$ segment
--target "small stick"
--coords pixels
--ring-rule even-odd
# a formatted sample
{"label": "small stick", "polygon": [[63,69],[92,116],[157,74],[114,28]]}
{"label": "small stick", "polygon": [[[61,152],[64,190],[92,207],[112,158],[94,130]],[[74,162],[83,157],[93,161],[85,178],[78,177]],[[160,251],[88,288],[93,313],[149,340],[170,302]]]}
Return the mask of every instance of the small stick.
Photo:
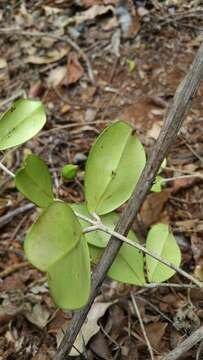
{"label": "small stick", "polygon": [[187,175],[175,176],[177,177],[164,178],[160,181],[164,183],[180,179],[191,178],[198,177],[202,179],[203,179],[203,175],[198,173],[196,174]]}
{"label": "small stick", "polygon": [[150,342],[146,333],[146,331],[140,314],[139,309],[137,305],[136,301],[132,293],[130,294],[133,306],[139,321],[142,332],[146,343],[148,348],[151,359],[154,360],[154,356],[152,348]]}
{"label": "small stick", "polygon": [[35,205],[30,203],[23,206],[15,209],[16,210],[11,211],[4,215],[0,217],[0,228],[1,228],[9,223],[14,217],[23,213],[29,210],[34,208],[35,206]]}
{"label": "small stick", "polygon": [[6,173],[13,178],[15,178],[15,174],[12,172],[5,166],[0,162],[0,168]]}
{"label": "small stick", "polygon": [[165,356],[160,359],[162,360],[175,360],[182,356],[184,354],[189,350],[195,345],[203,339],[203,327],[202,325],[199,329],[194,332],[185,340],[180,344],[173,350]]}
{"label": "small stick", "polygon": [[[83,229],[83,234],[98,230],[106,233],[122,241],[135,248],[152,257],[156,260],[160,262],[186,278],[191,281],[199,287],[202,288],[203,284],[196,279],[192,276],[172,263],[162,258],[158,255],[148,250],[143,246],[142,245],[131,240],[117,232],[112,230],[107,226],[103,224],[98,216],[97,215],[96,220],[90,219],[87,217],[75,211],[75,215],[79,218],[93,225],[89,227],[84,230]],[[150,287],[158,286],[158,284],[149,284],[149,288]],[[178,286],[179,288],[179,284],[175,284],[177,288]],[[166,286],[170,286],[165,284],[164,284]],[[188,286],[191,287],[191,285]],[[95,213],[94,216],[95,218]]]}
{"label": "small stick", "polygon": [[153,304],[148,300],[143,297],[136,294],[134,294],[134,297],[138,299],[148,305],[156,312],[160,315],[166,320],[169,322],[176,328],[176,327],[171,319],[162,312],[158,307]]}
{"label": "small stick", "polygon": [[4,270],[0,272],[0,279],[2,279],[6,277],[17,270],[18,270],[24,267],[30,266],[30,263],[28,262],[22,262],[20,263],[14,264],[8,267]]}

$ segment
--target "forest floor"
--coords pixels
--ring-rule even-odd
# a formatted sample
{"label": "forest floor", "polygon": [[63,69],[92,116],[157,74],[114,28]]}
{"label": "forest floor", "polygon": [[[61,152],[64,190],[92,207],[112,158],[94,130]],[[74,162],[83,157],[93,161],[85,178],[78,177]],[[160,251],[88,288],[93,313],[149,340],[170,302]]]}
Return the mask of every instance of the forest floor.
{"label": "forest floor", "polygon": [[[141,1],[137,7],[129,1],[128,6],[119,5],[125,15],[119,16],[117,0],[83,0],[76,6],[73,1],[58,0],[34,1],[2,1],[0,3],[0,112],[5,111],[15,99],[25,97],[42,100],[46,108],[48,120],[43,131],[24,145],[0,155],[3,163],[14,172],[19,168],[26,155],[32,152],[41,156],[47,163],[53,175],[55,193],[68,202],[80,202],[84,200],[83,189],[84,166],[90,148],[96,137],[107,124],[116,119],[123,119],[132,125],[149,155],[163,124],[164,114],[172,99],[179,82],[187,72],[198,48],[203,39],[203,4],[199,1]],[[62,336],[62,331],[69,323],[73,313],[56,309],[49,294],[45,276],[30,265],[24,257],[23,242],[26,234],[37,214],[37,209],[28,207],[28,203],[17,191],[13,180],[1,172],[0,210],[0,359],[19,359],[47,360],[51,359]],[[85,346],[84,354],[77,358],[92,359],[106,359],[139,360],[150,359],[149,351],[132,302],[132,293],[136,299],[144,326],[156,360],[176,346],[203,323],[203,291],[195,288],[180,288],[187,281],[176,274],[169,282],[181,285],[177,287],[158,286],[152,289],[132,286],[106,280],[97,299],[102,306],[95,308],[94,329],[98,321],[98,331]],[[167,166],[162,174],[165,178],[175,178],[167,182],[161,193],[148,194],[139,216],[144,232],[154,223],[162,221],[169,224],[182,251],[182,269],[203,280],[203,82],[182,128],[167,157]],[[59,170],[67,163],[79,164],[79,171],[76,181],[71,183],[62,182]],[[201,359],[197,347],[184,355],[184,359]]]}

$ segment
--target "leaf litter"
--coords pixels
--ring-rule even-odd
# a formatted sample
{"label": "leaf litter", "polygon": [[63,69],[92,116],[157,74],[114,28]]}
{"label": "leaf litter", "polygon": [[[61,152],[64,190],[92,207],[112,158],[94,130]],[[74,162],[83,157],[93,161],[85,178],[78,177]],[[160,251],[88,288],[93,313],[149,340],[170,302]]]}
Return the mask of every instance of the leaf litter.
{"label": "leaf litter", "polygon": [[[25,152],[40,154],[59,179],[62,166],[67,163],[78,163],[79,169],[77,183],[60,183],[60,197],[68,202],[83,202],[83,195],[81,189],[84,178],[84,167],[88,152],[96,136],[113,119],[124,119],[132,125],[149,154],[163,123],[163,113],[170,102],[180,80],[186,72],[202,39],[200,30],[201,20],[200,16],[201,8],[192,1],[139,2],[137,7],[131,2],[118,2],[114,0],[97,0],[63,1],[47,0],[24,2],[3,1],[0,5],[0,26],[5,32],[0,35],[0,112],[5,111],[13,100],[20,98],[24,94],[43,101],[47,109],[48,121],[42,134],[21,147],[7,153],[5,162],[12,171],[16,170],[22,162]],[[0,311],[0,358],[5,359],[25,359],[44,360],[51,359],[56,349],[58,336],[61,328],[69,323],[72,315],[56,309],[49,295],[44,276],[30,265],[25,268],[19,264],[26,262],[21,244],[36,212],[33,208],[21,213],[13,211],[25,207],[25,201],[15,190],[13,181],[1,175],[0,216],[13,214],[1,228],[0,257],[0,272],[6,275],[0,281],[1,306]],[[191,332],[202,323],[202,291],[195,289],[188,290],[179,288],[159,287],[152,289],[141,289],[105,279],[97,305],[97,314],[93,316],[93,327],[97,334],[85,341],[85,346],[78,348],[90,358],[146,359],[149,354],[137,319],[130,304],[130,293],[143,291],[143,295],[151,304],[138,302],[140,311],[148,337],[157,359],[184,337],[186,326]],[[196,173],[203,175],[202,155],[202,105],[203,85],[195,98],[192,110],[184,122],[184,138],[179,136],[168,154],[167,165],[162,174],[163,178],[175,178],[165,184],[161,192],[149,194],[141,210],[139,226],[142,234],[147,232],[151,225],[160,221],[170,224],[182,248],[182,262],[185,269],[202,279],[202,242],[203,232],[202,209],[203,187],[201,178],[193,177]],[[182,285],[183,280],[176,274],[171,281]],[[187,359],[195,359],[195,351],[189,351]],[[64,40],[71,36],[72,45]],[[94,85],[91,81],[91,73],[96,80]],[[166,321],[164,314],[172,321]],[[82,335],[88,338],[88,331]],[[177,317],[180,325],[177,330]],[[45,35],[36,36],[39,32]],[[177,178],[186,175],[191,177]]]}

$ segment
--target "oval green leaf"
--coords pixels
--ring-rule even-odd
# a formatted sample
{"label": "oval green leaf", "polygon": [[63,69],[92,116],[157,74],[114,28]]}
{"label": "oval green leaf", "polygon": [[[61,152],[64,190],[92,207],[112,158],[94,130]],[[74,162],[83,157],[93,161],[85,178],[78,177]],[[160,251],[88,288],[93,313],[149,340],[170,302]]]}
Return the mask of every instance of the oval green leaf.
{"label": "oval green leaf", "polygon": [[46,121],[46,116],[43,104],[39,101],[34,101],[23,99],[15,101],[12,106],[0,119],[0,150],[4,150],[21,144],[27,141],[37,134],[41,129],[44,125]]}
{"label": "oval green leaf", "polygon": [[[141,286],[145,284],[143,254],[138,250],[127,244],[123,244],[117,256],[108,272],[108,276],[113,279],[120,282],[137,285]],[[88,244],[90,253],[91,261],[96,264],[98,263],[103,253],[104,249]],[[137,241],[137,240],[132,231],[128,237]]]}
{"label": "oval green leaf", "polygon": [[65,310],[69,309],[70,310],[78,309],[84,306],[87,302],[89,297],[90,291],[90,265],[89,250],[86,241],[83,236],[80,242],[67,254],[48,268],[48,282],[50,291],[57,306]]}
{"label": "oval green leaf", "polygon": [[[167,260],[177,266],[180,266],[181,260],[181,253],[179,248],[176,242],[175,238],[169,231],[168,225],[164,224],[155,224],[150,230],[147,237],[146,246],[147,250],[154,253],[158,255],[164,259]],[[167,280],[175,274],[175,271],[164,265],[153,258],[147,255],[146,254],[147,274],[149,282],[162,282]]]}
{"label": "oval green leaf", "polygon": [[51,265],[70,252],[77,244],[80,240],[82,233],[82,228],[71,208],[67,204],[58,201],[49,206],[39,217],[35,224],[32,225],[31,228],[26,237],[24,247],[26,256],[32,264],[42,271],[46,271]]}
{"label": "oval green leaf", "polygon": [[100,215],[108,213],[117,208],[126,201],[128,200],[131,195],[145,165],[146,160],[144,148],[138,138],[133,134],[133,130],[129,125],[122,121],[118,121],[105,129],[100,135],[90,151],[86,165],[85,178],[85,195],[89,212],[95,212]]}
{"label": "oval green leaf", "polygon": [[28,155],[26,159],[23,167],[17,171],[15,179],[16,186],[19,191],[27,198],[38,206],[43,208],[47,207],[53,203],[54,198],[52,190],[52,180],[47,166],[45,162],[36,155]]}

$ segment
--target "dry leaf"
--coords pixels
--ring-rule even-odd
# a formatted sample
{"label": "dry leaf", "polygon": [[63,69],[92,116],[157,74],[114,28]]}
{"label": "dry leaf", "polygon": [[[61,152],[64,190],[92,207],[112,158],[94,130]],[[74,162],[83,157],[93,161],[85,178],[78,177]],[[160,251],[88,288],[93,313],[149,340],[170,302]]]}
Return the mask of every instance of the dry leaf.
{"label": "dry leaf", "polygon": [[99,333],[95,335],[90,344],[90,349],[96,354],[98,358],[106,360],[111,360],[112,358],[105,336],[100,332]]}
{"label": "dry leaf", "polygon": [[6,68],[7,67],[7,63],[6,59],[2,58],[0,58],[0,69]]}
{"label": "dry leaf", "polygon": [[163,322],[159,322],[155,323],[152,323],[145,326],[145,329],[149,340],[151,345],[155,350],[160,351],[162,348],[163,343],[162,340],[163,337],[168,324]]}
{"label": "dry leaf", "polygon": [[73,84],[79,80],[82,76],[84,74],[84,70],[78,59],[77,55],[75,52],[71,52],[69,55],[68,59],[67,70],[67,83],[68,85]]}
{"label": "dry leaf", "polygon": [[47,80],[47,85],[49,88],[56,87],[63,81],[66,76],[66,72],[67,72],[66,66],[58,66],[50,71]]}
{"label": "dry leaf", "polygon": [[[70,353],[70,356],[77,356],[81,353],[83,353],[84,347],[89,341],[99,330],[100,329],[97,323],[98,320],[104,315],[106,311],[113,303],[114,302],[108,302],[104,303],[100,302],[94,302],[87,316],[86,320],[79,333],[74,343],[74,347],[72,349]],[[66,329],[61,329],[57,334],[57,345],[59,346],[63,337],[64,331]],[[67,324],[66,327],[67,329]]]}
{"label": "dry leaf", "polygon": [[147,137],[150,137],[154,139],[157,139],[159,135],[162,125],[162,123],[160,122],[155,122],[152,127],[147,133]]}
{"label": "dry leaf", "polygon": [[41,55],[31,55],[27,57],[26,62],[28,63],[41,65],[42,64],[48,64],[56,62],[62,59],[62,58],[68,54],[70,48],[67,46],[64,47],[59,49],[54,49],[47,51],[45,55],[39,56]]}
{"label": "dry leaf", "polygon": [[140,215],[143,222],[147,227],[160,220],[160,215],[163,210],[166,203],[171,193],[171,189],[167,189],[163,190],[159,193],[153,193],[149,195],[148,196],[144,202],[144,203],[141,209]]}
{"label": "dry leaf", "polygon": [[35,83],[31,84],[31,86],[29,90],[28,97],[31,98],[41,97],[43,94],[45,90],[45,88],[41,80],[36,81]]}
{"label": "dry leaf", "polygon": [[39,303],[33,306],[31,311],[24,311],[24,314],[28,321],[42,329],[47,325],[50,315],[50,314],[46,308],[40,304]]}
{"label": "dry leaf", "polygon": [[104,15],[105,14],[110,11],[114,14],[115,10],[113,6],[109,5],[105,6],[106,5],[93,5],[87,10],[85,12],[84,10],[82,15],[77,17],[76,21],[80,23],[84,21],[96,19],[95,18],[98,16]]}

